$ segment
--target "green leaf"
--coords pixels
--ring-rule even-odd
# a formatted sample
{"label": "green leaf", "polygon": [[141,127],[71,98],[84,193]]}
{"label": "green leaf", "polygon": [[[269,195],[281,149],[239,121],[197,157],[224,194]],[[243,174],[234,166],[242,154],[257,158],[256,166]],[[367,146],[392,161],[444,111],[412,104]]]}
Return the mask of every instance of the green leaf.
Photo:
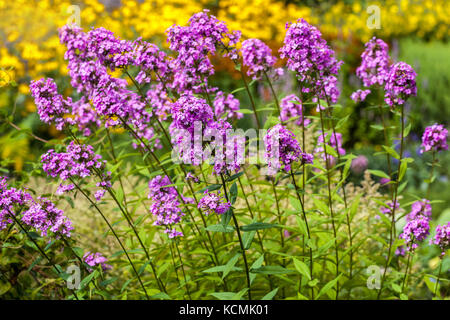
{"label": "green leaf", "polygon": [[242,172],[241,172],[234,174],[228,178],[227,179],[227,180],[225,181],[230,182],[238,178],[244,174],[243,170]]}
{"label": "green leaf", "polygon": [[221,220],[221,225],[225,228],[227,226],[231,219],[233,214],[232,208],[230,208],[222,215]]}
{"label": "green leaf", "polygon": [[196,192],[197,193],[204,193],[206,191],[210,192],[213,191],[220,189],[223,186],[220,184],[213,184],[211,185],[210,185]]}
{"label": "green leaf", "polygon": [[5,281],[1,281],[0,284],[0,296],[6,293],[10,290],[12,286],[11,286],[10,282]]}
{"label": "green leaf", "polygon": [[244,249],[247,250],[251,247],[252,242],[256,233],[256,231],[252,231],[248,232],[244,232],[243,237],[243,241]]}
{"label": "green leaf", "polygon": [[300,233],[305,236],[309,235],[307,234],[307,230],[305,221],[303,221],[300,217],[296,216],[297,223],[300,230]]}
{"label": "green leaf", "polygon": [[246,294],[248,290],[248,288],[245,288],[243,289],[234,295],[231,299],[232,300],[241,300],[244,294]]}
{"label": "green leaf", "polygon": [[319,281],[316,277],[316,279],[309,281],[308,284],[309,287],[315,287],[318,283]]}
{"label": "green leaf", "polygon": [[370,127],[374,129],[379,131],[384,130],[384,127],[381,125],[370,125]]}
{"label": "green leaf", "polygon": [[233,258],[229,260],[225,266],[222,277],[222,280],[226,277],[235,265],[237,262],[239,258],[240,254],[236,254]]}
{"label": "green leaf", "polygon": [[401,181],[403,178],[406,172],[407,168],[407,161],[403,161],[403,159],[401,162],[399,174],[398,181]]}
{"label": "green leaf", "polygon": [[279,226],[276,224],[267,223],[259,222],[255,222],[241,227],[239,228],[243,231],[250,231],[266,229],[277,227]]}
{"label": "green leaf", "polygon": [[39,263],[42,259],[42,256],[38,256],[33,262],[28,269],[28,271],[31,271],[35,265]]}
{"label": "green leaf", "polygon": [[344,123],[346,123],[350,115],[348,115],[344,117],[339,120],[335,127],[335,129],[338,129],[344,125]]}
{"label": "green leaf", "polygon": [[317,208],[322,212],[328,215],[329,215],[329,208],[327,204],[321,200],[316,197],[314,197],[313,200],[314,203]]}
{"label": "green leaf", "polygon": [[213,232],[220,232],[231,233],[235,231],[234,227],[230,226],[229,225],[225,226],[222,224],[217,224],[215,225],[211,225],[206,228],[206,230]]}
{"label": "green leaf", "polygon": [[341,273],[339,276],[334,279],[330,281],[321,289],[316,297],[316,299],[317,299],[324,294],[326,294],[329,290],[333,288],[339,280],[340,278],[343,274]]}
{"label": "green leaf", "polygon": [[124,197],[124,192],[122,188],[120,187],[119,187],[116,193],[116,196],[119,203],[122,204]]}
{"label": "green leaf", "polygon": [[98,275],[98,271],[96,269],[95,271],[91,273],[87,276],[81,281],[79,286],[80,290],[84,288],[92,279]]}
{"label": "green leaf", "polygon": [[[216,266],[202,271],[202,272],[207,273],[213,273],[224,272],[226,265],[222,265],[220,266]],[[230,271],[241,271],[244,270],[240,267],[239,267],[233,266]]]}
{"label": "green leaf", "polygon": [[301,274],[308,278],[308,280],[311,280],[311,277],[309,269],[307,265],[303,262],[295,258],[293,258],[294,265],[297,271]]}
{"label": "green leaf", "polygon": [[266,294],[263,298],[260,299],[262,300],[272,300],[273,298],[277,293],[279,288],[275,288],[275,289]]}
{"label": "green leaf", "polygon": [[327,153],[327,154],[332,156],[336,158],[338,157],[338,155],[335,149],[329,145],[327,144],[325,144],[325,150]]}
{"label": "green leaf", "polygon": [[215,292],[210,294],[211,295],[215,297],[220,300],[233,300],[233,299],[236,295],[236,293],[232,292]]}
{"label": "green leaf", "polygon": [[400,286],[394,283],[391,284],[393,290],[398,293],[401,293],[402,290]]}
{"label": "green leaf", "polygon": [[293,272],[293,270],[287,269],[283,267],[279,266],[262,266],[258,268],[253,268],[249,271],[253,273],[266,274],[288,274]]}
{"label": "green leaf", "polygon": [[389,175],[388,175],[384,172],[380,170],[369,170],[367,171],[373,175],[378,176],[384,178],[390,179]]}
{"label": "green leaf", "polygon": [[411,129],[411,123],[409,123],[404,130],[403,135],[405,139],[409,134]]}
{"label": "green leaf", "polygon": [[230,188],[230,196],[231,204],[234,204],[236,201],[238,195],[238,191],[237,186],[235,181]]}
{"label": "green leaf", "polygon": [[383,145],[382,147],[384,148],[387,153],[388,153],[393,157],[397,159],[400,159],[400,156],[399,155],[393,148],[386,146]]}
{"label": "green leaf", "polygon": [[253,111],[249,109],[239,109],[238,111],[239,113],[248,114],[253,114]]}

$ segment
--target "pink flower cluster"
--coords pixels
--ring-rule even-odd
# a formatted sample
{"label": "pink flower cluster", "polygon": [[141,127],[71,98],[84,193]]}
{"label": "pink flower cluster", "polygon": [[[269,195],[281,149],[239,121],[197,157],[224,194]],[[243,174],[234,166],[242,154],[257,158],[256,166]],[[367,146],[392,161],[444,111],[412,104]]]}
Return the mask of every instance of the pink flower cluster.
{"label": "pink flower cluster", "polygon": [[156,218],[154,225],[166,226],[166,228],[164,232],[168,234],[169,238],[171,238],[183,236],[183,233],[176,230],[175,225],[180,223],[181,219],[184,214],[179,207],[178,194],[176,189],[172,186],[166,187],[172,183],[166,175],[165,177],[157,176],[149,181],[149,193],[148,198],[152,200],[152,203],[150,207],[150,211]]}
{"label": "pink flower cluster", "polygon": [[13,187],[9,187],[5,178],[1,176],[0,181],[0,230],[4,229],[10,224],[14,222],[11,216],[12,215],[28,226],[39,232],[43,236],[48,236],[51,231],[57,239],[62,236],[70,237],[73,229],[71,221],[65,216],[63,211],[57,208],[53,202],[43,197],[39,197],[35,201],[30,194],[22,190]]}
{"label": "pink flower cluster", "polygon": [[286,24],[286,34],[283,47],[280,50],[280,58],[287,58],[287,65],[289,69],[295,72],[302,85],[302,91],[306,93],[310,92],[314,95],[322,99],[328,98],[335,103],[340,95],[337,85],[337,74],[343,62],[336,59],[334,51],[328,46],[326,41],[322,37],[321,33],[316,27],[311,25],[301,18],[294,23]]}
{"label": "pink flower cluster", "polygon": [[412,67],[404,62],[399,62],[391,66],[386,82],[385,87],[385,101],[388,105],[392,107],[396,106],[403,105],[409,97],[416,96],[417,92],[416,81],[416,73]]}
{"label": "pink flower cluster", "polygon": [[243,114],[239,112],[240,103],[238,99],[237,99],[231,94],[226,94],[222,91],[218,91],[213,102],[214,106],[214,112],[217,119],[221,118],[223,115],[227,119],[241,119],[243,116]]}
{"label": "pink flower cluster", "polygon": [[331,134],[331,135],[328,142],[328,133],[325,133],[325,136],[321,131],[317,141],[317,146],[313,152],[318,153],[322,155],[323,160],[328,162],[330,164],[328,165],[333,165],[336,161],[335,156],[334,158],[331,154],[327,153],[328,159],[326,158],[325,151],[325,144],[331,146],[337,152],[341,155],[345,155],[346,152],[344,148],[342,148],[343,141],[342,134],[340,133]]}
{"label": "pink flower cluster", "polygon": [[223,214],[228,211],[231,206],[231,204],[230,203],[225,201],[225,198],[220,195],[220,190],[216,193],[212,193],[207,191],[204,192],[204,196],[200,199],[198,204],[198,208],[203,210],[205,211],[205,215],[207,216],[212,213],[221,214]]}
{"label": "pink flower cluster", "polygon": [[368,90],[364,90],[358,89],[358,90],[353,93],[352,92],[351,99],[356,103],[358,103],[363,101],[366,99],[367,95],[371,93],[371,90],[367,89]]}
{"label": "pink flower cluster", "polygon": [[[356,70],[356,74],[363,82],[364,86],[369,87],[376,84],[382,86],[385,82],[387,78],[389,71],[389,47],[383,40],[373,37],[370,41],[365,44],[366,50],[361,54],[362,61],[360,66]],[[365,99],[363,98],[361,101]]]}
{"label": "pink flower cluster", "polygon": [[448,134],[448,130],[443,127],[445,126],[437,124],[432,125],[428,127],[427,126],[424,132],[422,138],[422,145],[421,153],[431,151],[439,152],[443,150],[448,150],[447,138]]}
{"label": "pink flower cluster", "polygon": [[[276,57],[273,56],[270,48],[262,41],[258,39],[248,39],[243,41],[241,51],[243,59],[243,64],[248,67],[247,75],[252,77],[254,80],[263,78],[264,73],[269,74],[273,67],[276,62]],[[274,70],[276,75],[283,75],[283,69],[279,68]]]}
{"label": "pink flower cluster", "polygon": [[[95,196],[98,201],[103,197],[106,189],[111,187],[110,176],[110,172],[105,172],[106,165],[106,161],[101,161],[101,155],[95,154],[91,145],[79,145],[72,141],[66,148],[66,152],[58,153],[51,149],[41,157],[41,161],[44,171],[50,176],[54,178],[58,177],[64,181],[76,178],[85,178],[97,174],[101,179],[101,181],[97,183],[97,186],[103,188],[96,192]],[[71,184],[67,185],[60,185],[57,192],[59,194],[73,189],[74,185]]]}
{"label": "pink flower cluster", "polygon": [[422,242],[429,235],[431,215],[431,206],[429,200],[423,199],[422,201],[418,201],[414,202],[412,206],[411,211],[406,217],[407,222],[403,229],[403,231],[399,237],[405,240],[406,250],[408,251],[412,251],[418,247],[418,243]]}
{"label": "pink flower cluster", "polygon": [[313,162],[313,157],[311,154],[303,153],[297,140],[294,134],[281,124],[277,124],[269,130],[264,140],[266,147],[266,155],[268,162],[268,167],[271,172],[280,170],[283,166],[284,171],[290,171],[292,163],[299,161],[303,164]]}
{"label": "pink flower cluster", "polygon": [[86,252],[83,256],[83,261],[92,268],[88,268],[89,271],[92,272],[94,267],[99,266],[103,269],[101,270],[106,271],[113,268],[111,265],[106,264],[107,260],[102,254],[97,252],[97,253]]}
{"label": "pink flower cluster", "polygon": [[[167,30],[167,40],[170,44],[169,48],[177,53],[177,57],[171,61],[171,67],[174,72],[174,78],[170,87],[180,93],[191,92],[200,93],[205,91],[208,77],[215,73],[208,55],[215,55],[218,48],[225,48],[225,43],[232,48],[240,39],[240,32],[230,32],[224,21],[219,20],[214,16],[209,14],[209,10],[204,10],[195,14],[190,18],[188,26],[182,26],[174,25]],[[231,49],[227,55],[233,59],[237,59],[237,53],[236,49]]]}
{"label": "pink flower cluster", "polygon": [[435,232],[435,236],[430,240],[430,244],[434,244],[439,246],[441,250],[441,256],[444,256],[446,251],[450,248],[450,222],[445,223],[447,224],[437,226]]}
{"label": "pink flower cluster", "polygon": [[[296,125],[300,125],[302,124],[303,108],[302,102],[296,95],[292,94],[281,99],[280,106],[280,120],[285,122],[292,118],[297,117],[299,118],[295,122]],[[304,125],[307,126],[310,122],[310,120],[305,118],[304,121]]]}

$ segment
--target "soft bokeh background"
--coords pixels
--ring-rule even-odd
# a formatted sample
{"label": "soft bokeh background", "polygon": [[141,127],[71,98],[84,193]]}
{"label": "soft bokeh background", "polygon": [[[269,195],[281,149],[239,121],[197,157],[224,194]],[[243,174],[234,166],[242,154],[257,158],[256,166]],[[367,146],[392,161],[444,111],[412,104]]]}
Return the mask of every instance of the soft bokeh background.
{"label": "soft bokeh background", "polygon": [[[331,1],[308,0],[300,1],[253,0],[224,0],[220,1],[204,0],[160,0],[148,1],[126,0],[93,0],[77,1],[55,0],[20,0],[16,1],[0,0],[0,152],[1,170],[14,171],[19,177],[27,165],[38,158],[42,152],[42,143],[31,137],[35,135],[45,139],[59,137],[59,133],[53,128],[42,124],[39,120],[28,87],[29,81],[45,76],[54,78],[67,96],[72,94],[68,81],[63,46],[58,43],[57,28],[67,23],[77,22],[85,29],[102,26],[111,30],[124,39],[134,39],[139,36],[165,47],[165,29],[174,24],[185,24],[192,14],[208,7],[218,18],[226,21],[231,29],[240,29],[244,39],[254,37],[265,40],[276,53],[283,40],[285,23],[301,17],[318,26],[344,63],[340,76],[342,96],[339,103],[343,106],[340,116],[353,114],[343,130],[346,150],[368,157],[370,169],[386,169],[385,158],[373,154],[380,150],[383,139],[380,131],[373,130],[369,126],[379,121],[377,113],[364,104],[356,104],[349,99],[351,93],[361,85],[354,75],[364,43],[375,35],[389,43],[392,60],[402,60],[414,66],[418,74],[418,97],[410,100],[407,106],[412,124],[412,133],[409,138],[407,154],[416,160],[408,177],[407,195],[412,193],[424,196],[429,169],[425,164],[431,159],[419,153],[420,138],[425,126],[438,122],[448,126],[450,111],[450,0],[402,0],[368,1],[359,0]],[[431,199],[444,199],[434,206],[434,215],[450,215],[450,198],[447,178],[450,158],[447,152],[440,155],[439,176],[433,186]],[[239,86],[229,62],[222,59],[215,62],[216,75],[212,80],[224,88],[233,89]],[[380,10],[380,29],[369,29],[367,22],[373,12],[368,12],[369,5],[376,5]],[[282,96],[290,93],[290,79],[284,79],[278,87]],[[257,87],[262,97],[269,96],[267,88]],[[352,179],[356,182],[362,177],[355,173]],[[245,97],[240,97],[245,106]]]}

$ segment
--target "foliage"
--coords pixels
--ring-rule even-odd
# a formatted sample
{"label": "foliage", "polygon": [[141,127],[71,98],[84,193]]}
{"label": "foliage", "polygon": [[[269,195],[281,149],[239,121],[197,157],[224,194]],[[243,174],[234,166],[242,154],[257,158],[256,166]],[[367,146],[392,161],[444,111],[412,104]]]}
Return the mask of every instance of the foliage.
{"label": "foliage", "polygon": [[[414,119],[401,101],[389,106],[383,100],[387,86],[371,88],[374,92],[364,103],[377,120],[367,119],[368,129],[384,139],[375,151],[367,149],[368,162],[346,151],[342,134],[355,115],[349,105],[336,103],[339,92],[336,79],[340,63],[317,29],[305,21],[289,27],[293,33],[300,27],[309,32],[284,40],[290,61],[284,75],[274,72],[273,64],[260,65],[258,77],[249,82],[245,74],[234,27],[215,20],[204,11],[192,17],[186,27],[174,26],[169,33],[170,49],[162,50],[144,41],[123,41],[103,28],[85,32],[74,25],[64,27],[60,32],[69,66],[70,78],[44,79],[30,83],[31,90],[40,120],[52,126],[59,139],[43,138],[34,131],[15,128],[19,137],[30,136],[43,154],[40,162],[30,161],[19,174],[6,161],[0,170],[7,179],[0,181],[1,264],[0,295],[5,298],[38,299],[437,299],[448,299],[448,252],[429,242],[436,226],[449,223],[448,210],[439,216],[431,191],[447,173],[439,164],[449,154],[444,150],[434,150],[422,156],[410,154],[406,148]],[[232,162],[224,162],[216,143],[227,128],[253,128],[270,130],[255,138],[263,155],[277,149],[282,154],[274,162],[240,163],[232,152]],[[431,225],[427,241],[409,240],[420,247],[415,249],[399,236],[416,205],[431,205],[435,213],[424,222]],[[215,128],[215,140],[204,140],[199,149],[184,151],[185,162],[174,162],[173,151],[183,142],[191,142],[195,121],[200,122],[203,135]],[[212,78],[216,60],[231,64],[242,85],[237,87],[219,72]],[[394,65],[390,67],[386,83],[402,86],[401,99],[414,101],[414,90],[408,91]],[[216,98],[221,90],[240,99],[240,110],[231,108],[218,112]],[[300,108],[299,116],[280,121],[283,97],[296,93],[300,100],[286,101],[289,108]],[[48,213],[50,200],[58,218],[63,212],[73,223],[74,231]],[[410,186],[417,170],[428,177],[418,179],[424,190],[419,197]],[[82,275],[78,286],[71,287],[71,266],[79,266]],[[208,147],[213,149],[213,164],[206,160],[195,164],[196,156],[203,156]],[[297,50],[303,50],[308,64],[299,72]],[[281,135],[281,148],[269,137]],[[14,119],[6,112],[7,126],[14,125]],[[233,142],[225,150],[236,152]],[[229,82],[231,90],[221,87]],[[250,151],[250,141],[243,148]],[[89,253],[99,253],[95,260]],[[446,145],[446,132],[441,142]]]}

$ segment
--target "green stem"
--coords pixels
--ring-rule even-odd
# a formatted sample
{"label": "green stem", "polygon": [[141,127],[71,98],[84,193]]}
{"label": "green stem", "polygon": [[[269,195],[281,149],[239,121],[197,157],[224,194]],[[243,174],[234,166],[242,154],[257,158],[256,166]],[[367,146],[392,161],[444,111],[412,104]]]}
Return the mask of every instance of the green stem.
{"label": "green stem", "polygon": [[[328,154],[326,150],[326,143],[324,125],[323,117],[323,113],[319,105],[320,112],[320,116],[322,133],[324,149],[325,159],[325,163],[327,174],[328,199],[330,211],[332,225],[334,238],[335,242],[335,248],[336,270],[336,278],[339,274],[339,258],[338,247],[337,234],[333,209],[332,198],[331,183],[330,170],[330,166]],[[336,300],[338,300],[339,290],[339,281],[336,284]],[[319,102],[320,104],[320,99]]]}
{"label": "green stem", "polygon": [[[238,222],[232,209],[230,208],[232,216],[233,221],[235,226],[239,241],[240,247],[241,249],[244,262],[246,273],[248,292],[248,299],[252,301],[251,294],[251,284],[249,270],[246,254],[242,239]],[[225,180],[223,176],[223,174],[220,175],[226,198],[227,202],[230,202],[226,186]]]}
{"label": "green stem", "polygon": [[[33,243],[44,258],[48,260],[48,261],[52,266],[56,272],[57,274],[61,274],[59,270],[45,252],[29,234],[27,231],[15,216],[15,215],[11,213],[9,209],[7,209],[9,215],[15,222],[26,235]],[[74,290],[71,290],[76,300],[79,300]]]}
{"label": "green stem", "polygon": [[433,156],[432,163],[430,173],[429,182],[427,187],[427,191],[426,195],[427,199],[428,199],[430,195],[431,189],[432,180],[434,172],[434,168],[436,160],[436,152],[434,149],[432,152],[432,158]]}
{"label": "green stem", "polygon": [[[303,219],[305,222],[307,232],[308,242],[311,242],[311,235],[307,218],[304,206],[304,199],[302,202],[302,198],[300,195],[298,191],[298,186],[297,186],[294,174],[291,167],[290,173],[296,192],[297,197],[301,205]],[[313,257],[311,245],[310,243],[308,246],[309,247],[310,267],[310,271],[311,281],[313,278]],[[314,298],[314,289],[315,288],[311,287],[311,296],[313,300]]]}
{"label": "green stem", "polygon": [[175,245],[179,258],[180,261],[180,265],[182,270],[184,281],[186,288],[187,294],[190,300],[192,300],[192,298],[190,294],[189,286],[187,280],[185,271],[183,262],[182,260],[180,251],[177,243],[175,239]]}
{"label": "green stem", "polygon": [[401,139],[400,152],[398,164],[397,175],[396,181],[394,186],[393,197],[393,202],[392,200],[393,205],[392,216],[390,230],[389,245],[388,254],[385,265],[379,291],[378,292],[377,299],[379,299],[381,295],[383,289],[383,285],[386,277],[386,273],[391,257],[393,241],[395,234],[394,235],[395,216],[396,206],[398,195],[399,176],[403,153],[404,143],[404,107],[402,104],[401,109]]}
{"label": "green stem", "polygon": [[[409,251],[408,256],[408,258],[405,273],[404,278],[402,283],[401,292],[403,293],[405,285],[406,285],[407,281],[408,273],[409,273],[410,265],[412,257],[412,255],[411,251]],[[411,246],[410,249],[411,250],[412,250]]]}
{"label": "green stem", "polygon": [[281,114],[281,109],[279,103],[278,98],[272,84],[270,79],[266,72],[267,71],[264,71],[264,75],[268,83],[272,93],[275,102],[278,112],[279,117]]}
{"label": "green stem", "polygon": [[95,203],[90,198],[81,188],[78,184],[75,183],[73,179],[69,178],[72,183],[77,188],[90,203],[99,213],[116,239],[126,256],[128,261],[132,268],[146,296],[147,300],[150,300],[150,297],[149,297],[141,278],[129,256],[129,255],[122,242],[109,222],[105,216]]}
{"label": "green stem", "polygon": [[438,275],[435,286],[434,293],[435,298],[437,294],[438,285],[439,287],[439,282],[441,274],[442,264],[442,258],[440,258],[440,263],[439,268]]}

